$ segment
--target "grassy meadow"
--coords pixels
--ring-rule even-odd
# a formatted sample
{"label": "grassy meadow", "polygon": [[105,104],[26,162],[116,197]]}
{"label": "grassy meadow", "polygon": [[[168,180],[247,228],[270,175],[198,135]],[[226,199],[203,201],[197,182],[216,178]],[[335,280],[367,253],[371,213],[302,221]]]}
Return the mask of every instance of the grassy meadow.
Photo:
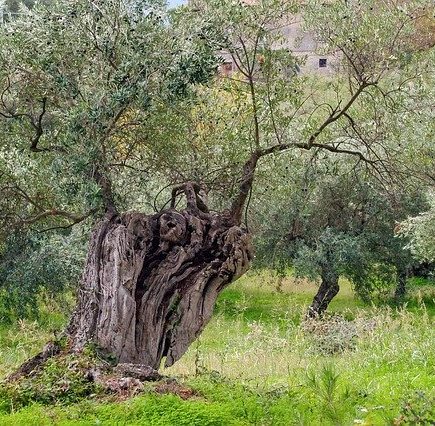
{"label": "grassy meadow", "polygon": [[[27,404],[16,406],[5,393],[0,393],[0,425],[301,425],[435,425],[435,368],[434,287],[421,280],[413,281],[410,298],[405,307],[385,306],[368,306],[355,299],[348,283],[343,280],[340,293],[331,304],[327,318],[319,322],[303,322],[304,312],[316,290],[315,284],[290,278],[280,280],[269,273],[251,273],[224,291],[219,298],[213,319],[199,339],[179,362],[162,373],[177,381],[165,381],[166,385],[150,383],[133,398],[122,398],[90,394],[83,398],[59,399],[57,404],[45,405],[30,398]],[[22,321],[10,326],[3,325],[0,329],[0,376],[4,377],[28,357],[36,353],[66,321],[65,304],[45,301],[39,321]]]}

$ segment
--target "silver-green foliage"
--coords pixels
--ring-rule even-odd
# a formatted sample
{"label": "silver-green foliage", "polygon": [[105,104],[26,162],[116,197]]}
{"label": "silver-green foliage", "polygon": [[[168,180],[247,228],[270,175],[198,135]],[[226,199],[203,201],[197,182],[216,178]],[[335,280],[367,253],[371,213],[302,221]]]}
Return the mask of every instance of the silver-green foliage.
{"label": "silver-green foliage", "polygon": [[0,252],[0,322],[7,322],[18,318],[38,316],[38,296],[43,293],[50,297],[58,298],[67,291],[72,290],[80,278],[86,252],[88,227],[78,226],[63,233],[53,232],[46,234],[40,234],[16,231],[10,234],[3,243]]}
{"label": "silver-green foliage", "polygon": [[[161,1],[142,1],[133,3],[121,0],[111,0],[106,2],[70,1],[56,0],[45,6],[41,4],[0,29],[0,82],[2,97],[0,108],[0,156],[2,165],[0,178],[10,190],[7,198],[2,200],[2,211],[17,217],[17,211],[7,203],[14,197],[19,200],[18,217],[32,221],[42,211],[56,210],[57,214],[48,215],[59,217],[59,211],[69,211],[78,215],[100,208],[104,192],[98,182],[103,176],[114,181],[115,196],[127,209],[134,196],[132,192],[141,188],[148,177],[145,152],[160,149],[146,132],[148,118],[154,104],[175,102],[189,92],[192,83],[206,81],[214,71],[216,60],[206,40],[198,36],[202,29],[195,30],[176,25],[176,20],[167,15]],[[131,179],[129,195],[125,189],[126,168],[137,170],[136,179]],[[60,214],[65,220],[73,218]]]}
{"label": "silver-green foliage", "polygon": [[[376,294],[381,295],[389,292],[396,281],[397,274],[409,268],[414,262],[405,241],[396,237],[396,222],[405,219],[410,213],[425,210],[425,195],[412,187],[397,186],[385,188],[364,169],[333,158],[316,155],[300,158],[291,178],[283,178],[284,162],[275,162],[274,172],[268,174],[268,184],[273,188],[272,176],[283,183],[277,185],[277,189],[257,194],[259,201],[253,202],[251,210],[253,228],[257,238],[257,265],[277,268],[284,273],[289,266],[294,266],[297,275],[317,279],[328,269],[339,275],[344,275],[352,281],[357,292],[361,297],[368,299]],[[272,205],[265,201],[269,199],[275,200]]]}
{"label": "silver-green foliage", "polygon": [[422,261],[431,262],[435,262],[435,197],[433,193],[430,193],[429,197],[430,201],[430,209],[416,216],[410,217],[401,223],[400,230],[400,235],[404,237],[408,237],[409,241],[407,246],[415,256]]}

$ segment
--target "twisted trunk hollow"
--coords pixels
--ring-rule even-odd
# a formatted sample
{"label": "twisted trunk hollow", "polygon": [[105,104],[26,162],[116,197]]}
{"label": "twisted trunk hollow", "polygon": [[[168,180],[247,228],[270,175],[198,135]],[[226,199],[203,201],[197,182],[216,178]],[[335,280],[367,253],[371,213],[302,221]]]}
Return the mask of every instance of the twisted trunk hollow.
{"label": "twisted trunk hollow", "polygon": [[67,330],[74,350],[80,350],[89,342],[93,342],[106,351],[116,356],[118,362],[142,364],[158,369],[166,356],[165,366],[170,366],[184,354],[190,345],[200,334],[211,317],[218,294],[229,284],[247,271],[252,257],[252,250],[249,233],[223,215],[211,214],[198,208],[197,204],[188,200],[187,210],[177,211],[173,208],[154,215],[147,215],[140,213],[109,214],[96,225],[91,237],[88,256],[79,293],[78,303]]}

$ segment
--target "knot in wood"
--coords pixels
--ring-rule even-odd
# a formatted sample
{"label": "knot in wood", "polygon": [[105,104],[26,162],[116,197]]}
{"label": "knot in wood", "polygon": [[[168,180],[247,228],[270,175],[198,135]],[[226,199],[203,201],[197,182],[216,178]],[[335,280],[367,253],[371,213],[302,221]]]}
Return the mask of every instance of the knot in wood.
{"label": "knot in wood", "polygon": [[174,211],[175,212],[165,213],[161,216],[159,220],[160,232],[160,236],[161,240],[173,243],[179,242],[185,238],[186,230],[186,220],[183,215],[179,213]]}

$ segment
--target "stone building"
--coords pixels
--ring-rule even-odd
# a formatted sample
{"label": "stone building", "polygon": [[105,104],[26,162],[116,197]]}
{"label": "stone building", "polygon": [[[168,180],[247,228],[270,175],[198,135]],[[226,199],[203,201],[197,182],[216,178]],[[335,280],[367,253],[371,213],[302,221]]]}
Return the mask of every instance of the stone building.
{"label": "stone building", "polygon": [[303,21],[301,15],[295,15],[292,20],[281,29],[283,42],[281,47],[289,49],[296,57],[304,59],[300,72],[305,73],[313,73],[326,75],[337,72],[339,65],[339,54],[330,54],[326,55],[321,53],[321,46],[315,38],[313,34],[304,31],[303,26]]}
{"label": "stone building", "polygon": [[[305,74],[312,74],[329,75],[337,72],[340,64],[340,57],[339,53],[326,55],[321,53],[321,46],[312,33],[304,31],[303,24],[303,19],[301,15],[295,15],[291,17],[289,22],[285,22],[279,29],[281,42],[276,46],[279,48],[289,49],[294,56],[302,59],[302,64],[298,72]],[[230,75],[235,71],[235,67],[229,54],[221,54],[224,61],[220,68],[221,75]],[[191,0],[187,3],[192,6],[198,5],[202,0]],[[256,0],[242,0],[247,4],[254,4]]]}

